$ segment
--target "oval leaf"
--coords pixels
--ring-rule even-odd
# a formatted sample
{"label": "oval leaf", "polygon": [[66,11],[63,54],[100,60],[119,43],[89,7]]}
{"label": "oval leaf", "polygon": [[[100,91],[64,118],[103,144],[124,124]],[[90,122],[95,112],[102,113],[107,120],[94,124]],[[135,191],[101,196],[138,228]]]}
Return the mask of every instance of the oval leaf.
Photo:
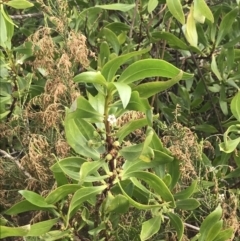
{"label": "oval leaf", "polygon": [[185,19],[182,6],[180,0],[166,0],[167,5],[169,10],[175,19],[176,18],[183,26],[185,23]]}
{"label": "oval leaf", "polygon": [[188,198],[190,199],[185,199],[177,201],[176,202],[176,208],[184,210],[193,210],[200,206],[200,204],[197,200],[193,198]]}
{"label": "oval leaf", "polygon": [[[119,78],[118,81],[124,83],[129,84],[136,81],[144,79],[144,78],[155,77],[159,76],[162,77],[172,78],[176,76],[180,73],[180,69],[177,68],[171,64],[163,60],[155,59],[143,59],[145,60],[140,60],[132,64],[125,69]],[[184,72],[183,75],[182,79],[185,80],[189,79],[194,75],[187,73]]]}
{"label": "oval leaf", "polygon": [[142,225],[140,237],[141,241],[143,241],[147,240],[152,237],[152,236],[158,232],[161,226],[161,217],[159,216],[157,216],[152,218],[147,221],[143,222]]}

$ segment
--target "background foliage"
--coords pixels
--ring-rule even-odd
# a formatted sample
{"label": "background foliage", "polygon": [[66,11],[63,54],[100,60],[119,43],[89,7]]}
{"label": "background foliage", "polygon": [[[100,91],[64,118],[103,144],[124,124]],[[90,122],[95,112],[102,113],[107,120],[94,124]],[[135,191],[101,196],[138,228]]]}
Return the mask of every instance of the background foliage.
{"label": "background foliage", "polygon": [[239,1],[207,1],[203,0],[185,1],[176,0],[96,1],[72,0],[42,1],[13,0],[1,2],[0,23],[0,147],[0,159],[1,189],[0,197],[1,219],[1,238],[21,237],[25,240],[219,240],[238,240],[240,236],[239,203],[240,168],[239,147],[240,112],[239,73],[240,52],[239,47],[240,34]]}

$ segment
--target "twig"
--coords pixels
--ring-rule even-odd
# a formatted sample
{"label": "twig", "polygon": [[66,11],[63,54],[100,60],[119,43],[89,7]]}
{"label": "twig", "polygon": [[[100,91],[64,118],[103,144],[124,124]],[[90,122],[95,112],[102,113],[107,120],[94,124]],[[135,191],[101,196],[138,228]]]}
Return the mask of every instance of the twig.
{"label": "twig", "polygon": [[[200,228],[193,225],[187,223],[183,223],[184,225],[185,226],[190,228],[198,232],[199,230],[200,232]],[[168,217],[164,215],[163,216],[164,218],[168,220],[169,220],[169,217]]]}
{"label": "twig", "polygon": [[28,14],[14,15],[10,15],[10,18],[13,19],[22,19],[36,17],[42,17],[43,15],[43,13],[31,13],[33,14]]}
{"label": "twig", "polygon": [[20,170],[22,170],[26,177],[27,176],[29,178],[33,179],[33,177],[25,170],[24,169],[21,165],[18,159],[12,156],[5,151],[0,149],[0,154],[4,155],[1,157],[6,158],[7,158],[11,160],[12,161],[14,161]]}
{"label": "twig", "polygon": [[137,13],[138,8],[139,0],[136,0],[134,11],[133,15],[132,22],[129,34],[129,40],[132,38],[133,30],[135,22],[135,20]]}

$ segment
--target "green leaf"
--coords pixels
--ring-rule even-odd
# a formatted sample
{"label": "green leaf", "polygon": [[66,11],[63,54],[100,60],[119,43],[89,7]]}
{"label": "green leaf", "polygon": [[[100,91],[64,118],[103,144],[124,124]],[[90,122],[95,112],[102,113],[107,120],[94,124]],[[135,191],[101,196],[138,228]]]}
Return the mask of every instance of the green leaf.
{"label": "green leaf", "polygon": [[168,32],[163,32],[157,31],[152,33],[152,38],[153,36],[154,40],[166,40],[169,45],[173,48],[185,50],[188,50],[189,48],[185,43],[173,34]]}
{"label": "green leaf", "polygon": [[211,241],[213,241],[217,236],[221,230],[223,225],[223,220],[220,220],[220,221],[213,223],[209,229],[208,233],[206,237],[206,240]]}
{"label": "green leaf", "polygon": [[162,182],[164,181],[154,174],[147,172],[142,171],[138,171],[138,172],[125,173],[122,177],[122,180],[132,177],[135,177],[146,182],[150,187],[150,188],[154,189],[155,193],[159,195],[162,199],[168,202],[170,202],[171,207],[175,207],[175,202],[172,194],[166,185],[164,182]]}
{"label": "green leaf", "polygon": [[178,181],[180,176],[180,173],[179,160],[178,161],[175,157],[174,160],[172,162],[168,163],[168,172],[171,176],[172,177],[172,181],[170,187],[169,187],[171,191],[174,188]]}
{"label": "green leaf", "polygon": [[116,88],[118,92],[123,105],[124,110],[128,104],[130,100],[132,91],[131,90],[130,86],[126,84],[122,83],[113,83]]}
{"label": "green leaf", "polygon": [[148,127],[146,134],[146,137],[144,142],[139,144],[134,145],[125,147],[120,150],[119,152],[126,160],[133,161],[140,159],[145,161],[150,162],[153,157],[154,157],[154,154],[152,150],[149,146],[149,145],[151,142],[153,134],[154,133],[151,127]]}
{"label": "green leaf", "polygon": [[44,208],[34,205],[28,201],[26,200],[22,200],[24,201],[21,201],[15,204],[10,208],[8,210],[4,211],[4,214],[10,215],[14,215],[25,212],[30,211],[41,210],[45,210]]}
{"label": "green leaf", "polygon": [[[73,115],[74,113],[76,117],[75,118],[82,118],[87,119],[93,122],[102,122],[103,120],[103,115],[102,115],[95,110],[91,105],[88,100],[86,100],[83,96],[79,96],[75,102],[72,105],[69,112],[67,115],[65,122],[71,117],[73,118],[75,117]],[[72,117],[71,115],[72,113]],[[69,117],[67,116],[71,116]]]}
{"label": "green leaf", "polygon": [[185,18],[183,10],[181,3],[181,1],[179,0],[166,0],[167,5],[169,10],[173,16],[174,17],[183,25],[185,24]]}
{"label": "green leaf", "polygon": [[161,81],[149,82],[142,84],[139,85],[132,89],[135,91],[138,91],[141,98],[148,98],[167,89],[171,87],[175,84],[179,82],[182,78],[183,74],[183,71],[180,70],[179,74],[171,79],[167,81]]}
{"label": "green leaf", "polygon": [[211,69],[218,79],[220,82],[222,79],[222,77],[220,73],[217,65],[216,60],[214,55],[212,55]]}
{"label": "green leaf", "polygon": [[212,13],[210,9],[206,3],[205,0],[194,0],[194,17],[198,22],[203,23],[204,23],[205,19],[205,17],[211,22],[213,23],[214,22],[214,18]]}
{"label": "green leaf", "polygon": [[0,226],[1,233],[0,236],[1,238],[12,237],[21,237],[26,236],[30,229],[30,225],[25,225],[27,226],[15,227],[10,227],[4,226]]}
{"label": "green leaf", "polygon": [[81,186],[76,184],[67,184],[62,186],[61,186],[56,189],[49,194],[45,199],[45,201],[49,204],[54,204],[59,201],[63,199],[69,194],[74,193],[81,188]]}
{"label": "green leaf", "polygon": [[86,162],[86,159],[79,157],[67,157],[69,158],[65,158],[55,163],[50,169],[55,173],[64,173],[70,177],[71,178],[78,181],[79,179],[79,173],[81,165],[85,162]]}
{"label": "green leaf", "polygon": [[191,185],[192,186],[190,186],[183,190],[175,194],[174,193],[174,197],[175,199],[179,199],[181,200],[189,198],[196,190],[197,189],[197,185],[198,181],[196,180],[194,180]]}
{"label": "green leaf", "polygon": [[69,206],[68,214],[67,215],[67,225],[69,220],[69,219],[73,214],[73,213],[75,210],[77,208],[84,202],[89,200],[90,199],[94,197],[98,194],[100,193],[107,188],[107,185],[101,185],[103,186],[85,187],[84,187],[79,190],[74,194]]}
{"label": "green leaf", "polygon": [[122,187],[120,182],[118,182],[118,184],[123,194],[128,200],[131,205],[140,210],[149,210],[153,208],[158,208],[162,207],[162,204],[147,205],[139,203],[140,202],[137,202],[133,199],[126,193]]}
{"label": "green leaf", "polygon": [[176,201],[176,208],[184,210],[193,210],[200,206],[199,200],[198,202],[196,199],[192,198],[186,198],[188,199],[184,199],[182,200]]}
{"label": "green leaf", "polygon": [[120,48],[120,44],[116,35],[116,34],[109,29],[108,28],[104,28],[101,32],[101,35],[99,36],[103,35],[107,42],[110,43],[115,53],[118,55],[119,53]]}
{"label": "green leaf", "polygon": [[216,47],[218,46],[221,41],[225,36],[225,35],[229,33],[232,28],[231,27],[233,24],[237,16],[239,10],[237,9],[239,8],[236,8],[234,9],[225,15],[220,24],[218,33],[216,43]]}
{"label": "green leaf", "polygon": [[159,163],[159,165],[165,164],[173,161],[174,159],[173,157],[164,152],[157,150],[153,149],[154,155],[154,157],[152,161],[154,161],[158,163]]}
{"label": "green leaf", "polygon": [[102,166],[105,161],[106,160],[98,160],[100,161],[87,162],[83,163],[80,169],[79,176],[79,183],[80,185],[84,183],[86,181],[85,179],[89,176],[95,172]]}
{"label": "green leaf", "polygon": [[143,119],[132,120],[124,125],[117,131],[116,135],[118,138],[119,142],[122,142],[125,137],[137,129],[139,129],[147,125],[147,121],[146,118],[141,118]]}
{"label": "green leaf", "polygon": [[218,222],[222,215],[222,209],[220,205],[213,211],[213,212],[208,215],[202,223],[200,227],[200,229],[199,233],[201,234],[199,240],[200,241],[206,241],[206,238],[209,233],[209,227],[211,227],[214,223]]}
{"label": "green leaf", "polygon": [[98,71],[96,72],[90,71],[88,72],[84,72],[78,75],[73,78],[73,81],[77,83],[80,82],[87,83],[91,83],[98,84],[106,86],[106,81],[102,74]]}
{"label": "green leaf", "polygon": [[8,37],[7,36],[7,29],[4,17],[3,16],[2,12],[0,12],[0,27],[1,25],[0,32],[0,47],[1,45],[4,49],[6,45],[5,44],[6,42]]}
{"label": "green leaf", "polygon": [[240,177],[240,167],[237,168],[233,171],[232,171],[227,175],[223,178],[225,179],[232,178],[236,178]]}
{"label": "green leaf", "polygon": [[112,81],[113,80],[116,73],[120,66],[126,62],[131,58],[135,56],[136,56],[147,53],[149,50],[150,52],[150,48],[146,48],[148,49],[142,49],[144,50],[137,51],[122,55],[111,60],[107,63],[104,66],[101,72],[102,74],[108,82]]}
{"label": "green leaf", "polygon": [[235,118],[240,122],[240,91],[238,91],[238,92],[234,97],[231,102],[231,107],[230,105],[231,111],[232,113]]}
{"label": "green leaf", "polygon": [[[132,64],[125,69],[121,75],[118,80],[118,82],[129,84],[136,81],[141,80],[145,79],[143,78],[156,77],[158,76],[163,77],[172,78],[179,74],[180,70],[171,64],[163,60],[155,59],[143,59],[145,60],[140,60]],[[185,80],[190,78],[194,75],[183,72],[183,75],[182,79]]]}
{"label": "green leaf", "polygon": [[119,214],[126,213],[128,211],[129,207],[129,203],[128,199],[124,196],[120,194],[118,195],[112,199],[112,200],[106,211],[107,213],[112,212],[117,213],[115,214]]}
{"label": "green leaf", "polygon": [[16,9],[24,9],[29,8],[34,6],[34,4],[29,2],[30,1],[22,0],[10,0],[12,1],[4,2],[4,4],[5,4]]}
{"label": "green leaf", "polygon": [[193,46],[197,48],[198,44],[198,36],[196,28],[196,23],[193,14],[193,4],[190,9],[190,11],[188,15],[186,25],[183,26],[183,30],[186,38],[188,42],[189,42],[191,46]]}
{"label": "green leaf", "polygon": [[[100,48],[100,52],[98,58],[98,69],[100,69],[108,62],[110,54],[109,46],[106,41],[105,41],[101,43]],[[103,77],[105,81],[106,81],[104,77]]]}
{"label": "green leaf", "polygon": [[225,152],[226,153],[230,153],[234,151],[236,149],[240,142],[240,137],[237,138],[232,140],[228,135],[231,132],[239,133],[240,129],[240,125],[238,124],[230,126],[224,134],[223,136],[224,142],[219,145],[220,146],[220,150]]}
{"label": "green leaf", "polygon": [[181,241],[183,237],[184,230],[184,226],[182,221],[178,215],[173,213],[167,213],[167,215],[170,219],[171,223],[175,229],[177,233],[178,240]]}
{"label": "green leaf", "polygon": [[95,5],[95,7],[96,7],[107,10],[115,10],[119,11],[126,12],[130,10],[135,7],[135,4],[129,4],[115,3],[115,4],[99,5]]}
{"label": "green leaf", "polygon": [[148,13],[152,13],[152,11],[154,11],[158,4],[158,0],[149,0],[148,3],[147,7],[148,11]]}
{"label": "green leaf", "polygon": [[142,225],[140,236],[141,241],[143,241],[147,240],[152,237],[152,236],[158,232],[161,226],[161,217],[159,216],[157,216],[152,218],[147,221],[143,222]]}
{"label": "green leaf", "polygon": [[57,218],[53,219],[52,219],[45,221],[44,221],[31,225],[31,229],[30,230],[26,236],[38,237],[42,235],[43,235],[51,230],[51,228],[60,220]]}
{"label": "green leaf", "polygon": [[197,125],[191,128],[195,129],[193,130],[201,131],[207,133],[211,133],[209,134],[214,133],[218,133],[218,131],[214,126],[206,124],[201,124],[203,125]]}
{"label": "green leaf", "polygon": [[38,194],[31,191],[26,190],[22,190],[18,192],[28,201],[34,205],[39,206],[37,207],[48,208],[56,208],[55,206],[47,203],[42,196],[38,195]]}
{"label": "green leaf", "polygon": [[224,230],[223,230],[219,232],[217,236],[215,237],[214,241],[225,241],[231,238],[233,234],[234,231],[233,228],[229,228]]}

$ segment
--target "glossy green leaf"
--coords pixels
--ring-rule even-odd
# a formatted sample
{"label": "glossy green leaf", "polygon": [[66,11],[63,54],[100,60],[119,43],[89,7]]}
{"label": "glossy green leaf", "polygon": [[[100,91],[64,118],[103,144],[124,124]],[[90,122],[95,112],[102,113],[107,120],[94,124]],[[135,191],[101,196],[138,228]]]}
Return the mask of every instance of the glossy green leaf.
{"label": "glossy green leaf", "polygon": [[162,218],[161,216],[156,216],[142,223],[142,226],[140,236],[141,241],[143,241],[147,240],[152,237],[152,236],[158,232],[161,226],[161,222]]}
{"label": "glossy green leaf", "polygon": [[130,86],[126,84],[122,83],[113,83],[116,88],[118,92],[123,105],[124,110],[128,104],[130,100],[132,91],[131,90]]}
{"label": "glossy green leaf", "polygon": [[117,35],[121,34],[121,33],[126,31],[127,32],[129,31],[130,27],[130,26],[124,23],[120,22],[112,22],[108,24],[104,27],[109,29],[111,30]]}
{"label": "glossy green leaf", "polygon": [[211,227],[214,223],[218,222],[222,215],[222,209],[220,205],[213,211],[213,212],[208,215],[202,223],[200,227],[200,231],[199,231],[201,235],[200,236],[199,241],[206,241],[206,238],[209,233],[209,227]]}
{"label": "glossy green leaf", "polygon": [[[110,54],[109,46],[106,41],[105,41],[101,43],[100,48],[100,52],[98,58],[98,69],[102,69],[103,66],[108,62]],[[103,77],[105,81],[106,81],[104,77]]]}
{"label": "glossy green leaf", "polygon": [[94,133],[95,129],[94,128],[91,124],[86,121],[82,119],[76,119],[72,118],[70,119],[66,119],[65,122],[65,127],[66,137],[69,144],[77,153],[86,157],[89,157],[95,160],[99,160],[100,158],[100,154],[94,147],[94,146],[89,145],[89,141],[94,140],[95,138]]}
{"label": "glossy green leaf", "polygon": [[215,237],[214,241],[225,241],[231,238],[233,234],[234,231],[233,228],[229,228],[224,230],[223,230],[219,232],[217,236]]}
{"label": "glossy green leaf", "polygon": [[150,82],[142,84],[139,85],[132,89],[135,91],[138,91],[141,98],[148,98],[167,89],[171,87],[182,79],[183,75],[183,71],[180,70],[179,74],[171,79],[166,81],[160,81]]}
{"label": "glossy green leaf", "polygon": [[0,14],[0,27],[1,25],[0,32],[0,46],[4,47],[6,46],[5,44],[7,40],[7,29],[4,17],[1,11]]}
{"label": "glossy green leaf", "polygon": [[86,162],[86,159],[79,157],[67,157],[69,158],[65,158],[55,163],[50,169],[55,173],[64,173],[73,179],[78,181],[79,179],[79,173],[81,165],[85,162]]}
{"label": "glossy green leaf", "polygon": [[167,43],[173,48],[185,50],[187,50],[189,49],[187,45],[180,39],[173,34],[168,32],[163,32],[157,31],[152,33],[152,38],[153,36],[154,40],[166,40]]}
{"label": "glossy green leaf", "polygon": [[45,199],[45,201],[49,204],[54,204],[59,201],[67,197],[68,194],[74,193],[81,188],[81,186],[76,184],[67,184],[62,186],[61,186],[57,188],[48,195]]}
{"label": "glossy green leaf", "polygon": [[184,210],[194,210],[198,207],[200,206],[199,200],[198,202],[196,199],[192,198],[188,198],[186,199],[176,201],[176,208]]}
{"label": "glossy green leaf", "polygon": [[190,11],[188,15],[186,25],[183,26],[183,30],[185,34],[187,40],[190,44],[191,45],[197,48],[198,44],[198,36],[196,28],[196,24],[193,13],[193,4],[190,9]]}
{"label": "glossy green leaf", "polygon": [[105,79],[99,71],[95,72],[91,71],[87,72],[84,72],[78,75],[73,78],[73,81],[77,83],[79,82],[86,83],[93,83],[102,85],[106,86],[106,81]]}
{"label": "glossy green leaf", "polygon": [[103,120],[103,115],[102,115],[95,110],[91,105],[88,100],[86,100],[83,96],[79,96],[75,102],[72,105],[69,112],[67,115],[65,122],[72,117],[73,118],[82,118],[87,119],[93,122],[102,122]]}
{"label": "glossy green leaf", "polygon": [[154,155],[154,157],[152,161],[156,161],[155,162],[159,163],[159,165],[165,164],[173,161],[174,159],[173,157],[162,151],[157,150],[153,149]]}
{"label": "glossy green leaf", "polygon": [[240,129],[240,125],[236,124],[238,125],[234,125],[230,126],[224,134],[223,136],[224,142],[219,145],[221,151],[224,151],[226,153],[230,153],[234,151],[236,149],[240,142],[240,137],[239,137],[235,139],[231,139],[228,135],[232,132],[239,133]]}
{"label": "glossy green leaf", "polygon": [[[118,80],[118,82],[129,84],[136,81],[141,80],[145,79],[143,78],[156,77],[158,76],[163,77],[172,78],[179,74],[180,70],[171,64],[163,60],[155,59],[143,59],[145,60],[140,60],[132,64],[126,68],[120,76]],[[182,80],[186,80],[192,77],[194,75],[187,73],[184,72],[183,75]]]}
{"label": "glossy green leaf", "polygon": [[31,224],[31,228],[30,230],[26,236],[37,237],[41,236],[42,235],[43,235],[51,230],[51,228],[60,220],[57,218],[53,219],[52,219],[45,221],[39,222],[32,225]]}
{"label": "glossy green leaf", "polygon": [[158,0],[149,0],[148,3],[147,7],[148,11],[148,13],[152,13],[152,11],[154,11],[158,4]]}
{"label": "glossy green leaf", "polygon": [[213,23],[214,22],[214,18],[212,13],[205,0],[194,0],[194,17],[198,22],[203,23],[204,23],[205,19],[205,17],[211,22]]}
{"label": "glossy green leaf", "polygon": [[117,214],[124,213],[126,213],[128,211],[129,207],[129,203],[128,199],[124,196],[120,194],[116,196],[112,199],[112,200],[109,206],[106,211],[107,213],[109,212],[113,212]]}
{"label": "glossy green leaf", "polygon": [[104,37],[108,43],[110,43],[114,51],[117,55],[119,54],[120,46],[120,44],[116,35],[116,34],[109,29],[108,28],[104,28],[101,33],[102,36],[102,33]]}
{"label": "glossy green leaf", "polygon": [[175,19],[176,18],[183,26],[185,23],[185,18],[183,10],[181,3],[181,1],[179,0],[166,0],[166,3],[169,10]]}
{"label": "glossy green leaf", "polygon": [[233,171],[232,171],[227,175],[223,178],[225,179],[232,178],[239,178],[240,176],[240,167],[237,168]]}
{"label": "glossy green leaf", "polygon": [[232,113],[235,118],[240,122],[240,91],[238,91],[238,92],[233,98],[231,102],[231,107],[230,105],[231,111]]}
{"label": "glossy green leaf", "polygon": [[184,226],[183,222],[180,217],[176,214],[172,213],[168,213],[167,215],[170,219],[171,223],[175,229],[177,233],[178,240],[181,241],[183,237],[184,230]]}
{"label": "glossy green leaf", "polygon": [[160,178],[154,174],[147,172],[141,171],[137,171],[139,172],[135,172],[127,173],[122,176],[122,180],[132,177],[134,177],[144,181],[150,186],[150,188],[154,189],[155,193],[159,195],[162,199],[168,202],[170,202],[171,207],[175,207],[175,202],[172,194],[166,185],[161,178]]}
{"label": "glossy green leaf", "polygon": [[98,160],[100,161],[87,162],[83,163],[80,169],[79,176],[79,184],[83,184],[86,180],[85,180],[87,176],[89,176],[95,172],[102,166],[105,161],[103,160]]}
{"label": "glossy green leaf", "polygon": [[30,229],[30,225],[25,225],[27,226],[15,227],[10,227],[4,226],[0,226],[1,234],[0,233],[0,238],[13,237],[21,237],[26,236]]}
{"label": "glossy green leaf", "polygon": [[118,138],[119,142],[122,142],[125,137],[137,129],[139,129],[147,125],[147,120],[144,118],[140,118],[142,119],[132,120],[124,125],[117,131],[116,135]]}
{"label": "glossy green leaf", "polygon": [[231,27],[233,24],[235,20],[239,10],[237,9],[239,8],[236,8],[234,9],[225,15],[220,24],[218,33],[216,42],[216,46],[218,46],[221,41],[225,36],[225,35],[229,33],[232,28]]}
{"label": "glossy green leaf", "polygon": [[95,7],[96,7],[107,10],[115,10],[119,11],[126,12],[130,10],[135,7],[135,4],[127,4],[119,3],[114,3],[116,4],[99,5],[95,5]]}
{"label": "glossy green leaf", "polygon": [[107,63],[104,66],[101,72],[102,74],[108,82],[112,81],[113,80],[116,73],[120,66],[126,62],[131,58],[135,56],[141,55],[146,53],[151,50],[149,49],[151,48],[147,48],[142,50],[129,53],[122,55],[111,60]]}
{"label": "glossy green leaf", "polygon": [[218,79],[219,80],[221,81],[222,79],[222,77],[220,73],[217,65],[215,56],[213,54],[212,56],[211,69]]}
{"label": "glossy green leaf", "polygon": [[4,4],[5,4],[16,9],[24,9],[29,8],[34,6],[34,4],[28,1],[24,0],[10,0],[12,1],[4,2]]}
{"label": "glossy green leaf", "polygon": [[45,201],[43,197],[36,193],[31,191],[26,190],[22,190],[18,192],[28,201],[34,205],[39,207],[46,208],[57,208],[53,205],[49,204]]}
{"label": "glossy green leaf", "polygon": [[69,219],[72,215],[76,208],[80,206],[83,202],[87,201],[92,198],[96,196],[96,195],[101,193],[101,192],[107,188],[107,185],[101,185],[103,186],[85,187],[84,187],[79,190],[74,194],[72,199],[70,203],[67,218],[67,224],[69,220]]}
{"label": "glossy green leaf", "polygon": [[208,233],[206,237],[206,240],[213,241],[217,236],[220,232],[222,228],[223,224],[223,220],[220,220],[220,221],[213,223],[209,229]]}
{"label": "glossy green leaf", "polygon": [[47,209],[37,206],[26,200],[22,200],[24,201],[21,201],[15,204],[10,208],[5,211],[4,210],[4,214],[10,215],[14,215],[29,211],[42,210],[47,210],[48,208]]}
{"label": "glossy green leaf", "polygon": [[138,202],[133,199],[126,193],[122,187],[120,182],[118,182],[118,184],[123,194],[128,200],[131,205],[140,210],[149,210],[153,208],[158,208],[162,207],[162,204],[158,204],[150,205],[142,204]]}
{"label": "glossy green leaf", "polygon": [[174,188],[178,181],[180,177],[180,172],[179,159],[178,161],[175,157],[174,159],[171,163],[170,161],[167,165],[168,167],[168,172],[171,176],[172,177],[172,181],[170,186],[169,189],[172,190]]}
{"label": "glossy green leaf", "polygon": [[207,133],[218,133],[218,131],[214,126],[206,124],[201,124],[203,125],[197,125],[191,128],[195,129],[193,130],[201,131]]}
{"label": "glossy green leaf", "polygon": [[174,193],[174,197],[175,199],[179,199],[181,200],[189,198],[197,189],[197,185],[198,181],[196,180],[194,180],[190,186],[183,190],[175,194]]}
{"label": "glossy green leaf", "polygon": [[148,146],[151,142],[153,134],[153,132],[152,128],[148,127],[145,140],[143,143],[138,144],[125,147],[122,148],[119,152],[125,159],[130,161],[134,161],[138,159],[149,162],[154,158],[154,154],[152,149]]}

